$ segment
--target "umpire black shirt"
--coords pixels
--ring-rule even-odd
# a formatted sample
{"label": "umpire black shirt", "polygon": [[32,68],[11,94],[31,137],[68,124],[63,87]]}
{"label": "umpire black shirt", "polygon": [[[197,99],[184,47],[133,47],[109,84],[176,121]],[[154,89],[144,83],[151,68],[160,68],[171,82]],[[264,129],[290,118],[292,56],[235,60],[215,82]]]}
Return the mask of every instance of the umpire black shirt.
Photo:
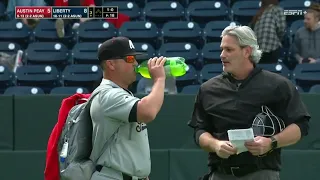
{"label": "umpire black shirt", "polygon": [[[261,106],[268,106],[275,115],[281,117],[287,126],[295,122],[300,128],[302,136],[307,135],[309,127],[308,123],[310,116],[295,87],[290,80],[280,75],[256,67],[244,81],[236,81],[231,75],[224,73],[209,80],[202,84],[200,89],[197,95],[191,121],[187,124],[195,130],[195,140],[198,145],[201,133],[208,132],[217,139],[222,140],[228,140],[227,130],[234,129],[250,128],[256,115],[261,112]],[[281,166],[280,149],[277,149],[262,157],[254,156],[249,152],[245,152],[238,155],[232,155],[227,159],[223,159],[217,156],[216,153],[209,153],[209,166],[223,166],[227,167],[249,165],[255,164],[262,169],[280,170]]]}

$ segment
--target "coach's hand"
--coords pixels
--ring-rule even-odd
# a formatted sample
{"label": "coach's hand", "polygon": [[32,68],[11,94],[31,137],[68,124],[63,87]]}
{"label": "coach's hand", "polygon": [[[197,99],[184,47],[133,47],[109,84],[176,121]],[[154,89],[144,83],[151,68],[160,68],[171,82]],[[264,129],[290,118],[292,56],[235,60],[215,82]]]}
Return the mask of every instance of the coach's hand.
{"label": "coach's hand", "polygon": [[271,150],[271,144],[272,142],[270,138],[263,137],[259,136],[258,136],[254,138],[254,141],[246,142],[245,145],[250,153],[255,156],[263,155]]}
{"label": "coach's hand", "polygon": [[214,148],[217,155],[220,157],[225,159],[229,158],[230,155],[232,155],[236,154],[237,150],[229,141],[218,141]]}
{"label": "coach's hand", "polygon": [[164,68],[164,64],[166,60],[166,58],[161,56],[161,57],[157,58],[159,57],[150,58],[148,62],[148,69],[153,80],[161,79],[165,79],[166,77]]}

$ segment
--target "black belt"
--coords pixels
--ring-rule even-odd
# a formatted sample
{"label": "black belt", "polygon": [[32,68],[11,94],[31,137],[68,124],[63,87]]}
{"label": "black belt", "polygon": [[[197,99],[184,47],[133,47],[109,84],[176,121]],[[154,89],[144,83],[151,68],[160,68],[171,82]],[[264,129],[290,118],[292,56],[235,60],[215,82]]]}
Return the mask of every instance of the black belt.
{"label": "black belt", "polygon": [[260,169],[255,165],[250,165],[246,166],[242,166],[228,167],[223,167],[219,166],[212,168],[212,171],[215,172],[223,174],[232,175],[237,177],[241,177],[254,172],[258,171]]}
{"label": "black belt", "polygon": [[[131,180],[134,179],[130,176],[126,174],[122,173],[123,179],[124,180]],[[96,167],[96,171],[100,172],[102,170],[103,166],[101,165],[97,165]],[[147,178],[140,178],[137,180],[147,180]]]}

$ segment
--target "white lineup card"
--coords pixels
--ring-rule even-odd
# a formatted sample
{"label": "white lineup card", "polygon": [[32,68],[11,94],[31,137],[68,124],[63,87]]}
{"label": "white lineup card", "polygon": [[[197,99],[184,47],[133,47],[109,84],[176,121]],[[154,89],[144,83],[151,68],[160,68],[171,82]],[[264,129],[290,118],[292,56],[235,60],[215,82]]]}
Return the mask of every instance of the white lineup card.
{"label": "white lineup card", "polygon": [[227,131],[229,139],[229,140],[233,146],[235,146],[237,150],[237,154],[248,151],[248,150],[244,145],[246,141],[254,141],[254,136],[252,127],[247,129],[239,129],[229,130]]}

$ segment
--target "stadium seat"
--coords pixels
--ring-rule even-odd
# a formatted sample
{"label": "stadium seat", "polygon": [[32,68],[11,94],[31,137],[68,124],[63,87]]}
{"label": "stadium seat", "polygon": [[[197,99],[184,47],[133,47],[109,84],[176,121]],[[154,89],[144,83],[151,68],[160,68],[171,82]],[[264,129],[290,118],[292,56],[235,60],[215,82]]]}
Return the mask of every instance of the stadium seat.
{"label": "stadium seat", "polygon": [[14,86],[7,88],[4,93],[4,95],[30,95],[45,94],[45,93],[42,89],[38,87],[28,86]]}
{"label": "stadium seat", "polygon": [[57,35],[55,24],[55,21],[53,20],[48,20],[42,19],[44,20],[40,20],[39,24],[36,27],[33,33],[34,33],[35,41],[46,42],[60,42],[64,44],[69,47],[72,47],[74,43],[73,42],[73,38],[74,34],[73,31],[68,31],[64,32],[66,33],[64,38],[59,38]]}
{"label": "stadium seat", "polygon": [[130,17],[130,20],[139,20],[141,14],[139,6],[134,2],[130,1],[107,1],[103,3],[103,6],[117,6],[118,8],[118,12],[121,13],[122,13]]}
{"label": "stadium seat", "polygon": [[[135,3],[140,7],[138,8],[143,8],[145,5],[146,1],[144,0],[135,0]],[[117,1],[125,1],[123,0],[114,0]],[[128,0],[124,0],[126,1]]]}
{"label": "stadium seat", "polygon": [[70,65],[66,66],[62,73],[62,78],[64,86],[78,86],[86,88],[91,92],[93,89],[93,85],[94,83],[102,78],[102,71],[99,65],[90,65],[80,64],[78,65]]}
{"label": "stadium seat", "polygon": [[9,87],[14,85],[14,74],[10,69],[5,66],[0,65],[0,93],[3,93],[5,89]]}
{"label": "stadium seat", "polygon": [[101,43],[97,42],[82,42],[75,44],[75,45],[72,50],[73,63],[76,64],[99,64],[99,62],[97,56],[98,49]]}
{"label": "stadium seat", "polygon": [[6,5],[4,3],[0,2],[0,21],[3,19],[5,19]]}
{"label": "stadium seat", "polygon": [[22,47],[26,47],[29,41],[30,32],[29,28],[25,25],[19,20],[12,20],[10,21],[0,21],[0,41],[13,42],[14,42],[21,45]]}
{"label": "stadium seat", "polygon": [[173,42],[189,42],[195,44],[198,48],[202,47],[203,43],[202,35],[202,31],[200,27],[197,23],[186,21],[171,21],[164,24],[162,30],[162,35],[164,42],[164,43]]}
{"label": "stadium seat", "polygon": [[200,72],[200,80],[202,83],[205,82],[210,79],[218,75],[220,75],[223,71],[223,69],[222,64],[207,64],[206,66],[205,64]]}
{"label": "stadium seat", "polygon": [[303,88],[305,92],[308,92],[312,85],[320,84],[320,64],[298,64],[295,68],[293,72],[293,78],[296,84]]}
{"label": "stadium seat", "polygon": [[289,79],[290,79],[291,74],[289,69],[285,66],[281,64],[257,64],[257,66],[262,68],[263,69],[279,74]]}
{"label": "stadium seat", "polygon": [[53,88],[50,92],[50,94],[55,94],[70,95],[77,94],[75,93],[85,94],[89,93],[88,89],[81,87],[55,87],[57,88]]}
{"label": "stadium seat", "polygon": [[[218,1],[224,3],[227,7],[231,7],[229,6],[230,4],[230,0],[222,0]],[[193,2],[200,1],[198,0],[188,0],[189,4]]]}
{"label": "stadium seat", "polygon": [[297,20],[303,20],[304,18],[304,12],[310,5],[310,0],[309,3],[305,3],[308,1],[300,1],[286,0],[282,0],[279,5],[285,10],[300,10],[300,13],[302,14],[291,15],[287,15],[286,18],[287,24],[290,26],[292,22],[296,21]]}
{"label": "stadium seat", "polygon": [[256,14],[260,8],[260,2],[258,1],[237,1],[233,4],[232,9],[232,14],[234,18],[233,20],[239,22],[240,24],[245,25],[249,24],[251,21],[254,15],[256,15]]}
{"label": "stadium seat", "polygon": [[186,86],[182,88],[181,93],[184,94],[197,94],[199,90],[200,86],[201,85],[188,85],[190,86]]}
{"label": "stadium seat", "polygon": [[156,56],[156,52],[152,45],[151,45],[147,43],[142,43],[136,42],[138,43],[133,42],[133,43],[135,47],[136,52],[144,53],[144,55],[137,55],[136,58],[138,62],[139,63],[145,60],[149,60],[147,59],[152,58]]}
{"label": "stadium seat", "polygon": [[289,34],[288,32],[289,36],[289,39],[292,44],[294,39],[295,34],[299,28],[300,29],[302,27],[304,27],[304,21],[302,20],[297,20],[293,22],[292,22],[289,29]]}
{"label": "stadium seat", "polygon": [[218,20],[230,20],[229,11],[229,9],[223,2],[219,1],[195,1],[191,3],[190,3],[187,9],[187,14],[191,21],[197,22],[202,28],[207,23],[211,21]]}
{"label": "stadium seat", "polygon": [[124,36],[130,38],[133,42],[134,43],[139,42],[148,43],[152,45],[155,49],[158,46],[159,42],[158,36],[159,36],[158,28],[157,28],[156,24],[152,23],[153,22],[139,21],[133,21],[131,22],[126,22],[123,24],[119,30],[119,36]]}
{"label": "stadium seat", "polygon": [[204,38],[207,43],[210,42],[219,42],[221,41],[221,37],[220,37],[222,32],[227,26],[232,25],[240,25],[239,23],[230,21],[211,21],[207,23],[204,28],[203,33]]}
{"label": "stadium seat", "polygon": [[309,89],[309,93],[314,93],[319,94],[320,92],[320,84],[315,85],[311,86],[310,91]]}
{"label": "stadium seat", "polygon": [[79,41],[82,42],[103,42],[117,35],[117,30],[114,26],[113,24],[103,21],[88,21],[84,23],[82,23],[79,27],[78,31]]}
{"label": "stadium seat", "polygon": [[158,26],[158,27],[162,27],[163,23],[170,21],[179,20],[186,20],[183,6],[180,3],[172,1],[157,1],[155,2],[148,2],[145,6],[143,11],[145,16],[146,20],[149,21],[155,22]]}
{"label": "stadium seat", "polygon": [[191,43],[185,43],[181,42],[179,43],[166,43],[161,46],[158,53],[159,56],[170,57],[181,57],[185,58],[187,64],[191,64],[196,65],[198,61],[199,55],[199,51],[195,45]]}
{"label": "stadium seat", "polygon": [[45,65],[24,65],[26,66],[21,66],[17,68],[16,75],[16,84],[19,86],[35,86],[41,88],[47,93],[51,89],[54,87],[60,86],[59,77],[59,73],[56,67],[55,66]]}
{"label": "stadium seat", "polygon": [[177,77],[176,80],[176,84],[178,88],[178,91],[181,91],[181,87],[182,88],[185,86],[199,84],[197,71],[196,70],[194,67],[195,66],[189,65],[189,69],[185,75],[183,76]]}
{"label": "stadium seat", "polygon": [[[188,5],[188,1],[186,0],[177,0],[173,2],[178,2],[185,7]],[[152,2],[163,1],[167,1],[172,2],[172,0],[146,0],[146,2]]]}
{"label": "stadium seat", "polygon": [[213,42],[205,44],[202,50],[202,56],[204,64],[219,63],[221,63],[220,53],[221,55],[220,43],[216,43]]}
{"label": "stadium seat", "polygon": [[69,53],[68,49],[65,45],[58,42],[33,42],[35,43],[30,43],[25,53],[26,61],[27,64],[32,64],[36,65],[37,64],[48,65],[63,66],[67,64],[68,63]]}
{"label": "stadium seat", "polygon": [[21,46],[19,44],[12,42],[0,42],[0,52],[6,53],[12,55],[17,53],[17,51],[21,49]]}

